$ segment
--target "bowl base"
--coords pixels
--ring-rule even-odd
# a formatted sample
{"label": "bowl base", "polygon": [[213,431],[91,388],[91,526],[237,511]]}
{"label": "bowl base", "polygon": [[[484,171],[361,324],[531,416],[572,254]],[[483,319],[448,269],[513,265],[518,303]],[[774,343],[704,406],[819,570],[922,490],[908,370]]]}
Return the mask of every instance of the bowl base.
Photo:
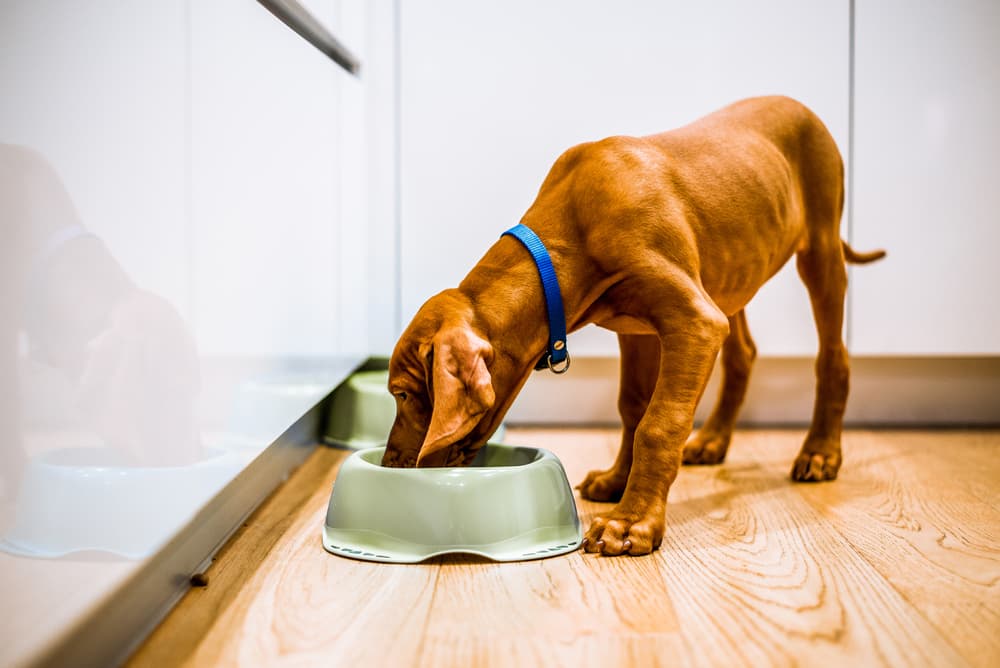
{"label": "bowl base", "polygon": [[578,527],[575,531],[570,527],[549,527],[536,529],[499,543],[484,545],[417,546],[374,531],[337,529],[325,526],[323,532],[323,546],[329,552],[341,556],[368,561],[392,563],[418,563],[437,556],[448,554],[471,554],[499,562],[507,562],[540,559],[564,554],[577,550],[582,542],[582,534]]}

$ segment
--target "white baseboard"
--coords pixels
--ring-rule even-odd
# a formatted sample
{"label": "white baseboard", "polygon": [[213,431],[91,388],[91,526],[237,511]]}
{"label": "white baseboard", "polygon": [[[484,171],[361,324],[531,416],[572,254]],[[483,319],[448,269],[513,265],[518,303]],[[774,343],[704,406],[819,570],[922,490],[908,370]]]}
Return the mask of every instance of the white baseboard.
{"label": "white baseboard", "polygon": [[[886,426],[973,426],[1000,425],[1000,357],[966,358],[910,357],[906,358],[854,357],[851,362],[851,392],[845,417],[847,425]],[[544,371],[535,372],[508,413],[507,421],[513,424],[617,424],[618,359],[609,357],[574,358],[570,372],[560,376]],[[811,419],[815,382],[812,358],[759,358],[754,366],[747,398],[739,422],[745,426],[770,425],[803,426]],[[718,392],[720,373],[717,367],[696,415],[697,422],[704,420],[713,405]]]}

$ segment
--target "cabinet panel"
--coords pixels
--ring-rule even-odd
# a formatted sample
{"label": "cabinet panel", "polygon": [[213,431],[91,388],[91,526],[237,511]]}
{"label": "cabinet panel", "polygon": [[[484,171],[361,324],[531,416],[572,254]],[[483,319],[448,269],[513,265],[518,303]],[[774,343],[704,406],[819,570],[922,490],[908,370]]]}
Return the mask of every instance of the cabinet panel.
{"label": "cabinet panel", "polygon": [[[143,495],[128,496],[105,472],[98,447],[142,420],[151,426],[148,441],[184,449],[187,443],[171,441],[176,404],[157,390],[147,369],[158,365],[142,346],[173,342],[183,315],[190,315],[190,232],[185,207],[186,9],[181,2],[133,3],[100,0],[87,4],[40,0],[8,0],[0,4],[0,226],[0,578],[2,630],[0,665],[34,665],[45,650],[135,572],[137,562],[119,555],[55,558],[63,548],[104,547],[109,534],[118,547],[137,536],[166,538],[171,527],[161,526],[156,504]],[[102,515],[109,506],[141,509],[141,529],[120,518]],[[181,512],[198,499],[194,488],[177,485],[170,503]],[[49,465],[75,454],[80,467]],[[136,387],[148,391],[149,403],[133,400]],[[170,380],[187,371],[173,366]]]}
{"label": "cabinet panel", "polygon": [[[141,620],[151,616],[187,584],[176,576],[208,556],[254,500],[296,460],[295,443],[316,438],[314,417],[285,432],[367,357],[367,273],[366,182],[341,168],[350,163],[365,175],[364,85],[352,87],[350,116],[343,115],[339,94],[346,74],[257,3],[244,1],[136,3],[103,0],[85,5],[47,0],[0,2],[0,298],[0,605],[5,623],[0,665],[32,665],[42,650],[99,627],[101,632],[69,649],[81,664],[116,664],[86,657],[128,646]],[[340,30],[340,0],[309,2],[334,33]],[[349,35],[365,34],[369,28],[362,0],[344,0],[351,6]],[[106,623],[103,604],[139,612],[123,623]],[[179,541],[169,540],[197,517],[198,526]],[[142,587],[122,587],[141,573]],[[284,432],[280,444],[257,457]]]}
{"label": "cabinet panel", "polygon": [[[5,2],[0,9],[0,90],[4,90],[0,111],[0,143],[29,148],[37,164],[49,166],[51,182],[18,192],[35,198],[23,206],[38,206],[38,200],[54,198],[55,182],[64,189],[69,204],[64,213],[46,218],[36,214],[34,220],[16,220],[7,215],[5,223],[26,228],[27,253],[34,253],[48,241],[46,234],[76,223],[100,238],[110,254],[136,284],[167,299],[185,316],[190,313],[188,261],[190,234],[185,207],[186,128],[185,7],[176,1],[153,7],[103,1],[87,7],[48,2]],[[10,183],[28,183],[15,164],[1,176]]]}
{"label": "cabinet panel", "polygon": [[997,163],[1000,147],[997,111],[1000,106],[1000,4],[990,0],[965,0],[949,3],[861,0],[856,7],[856,153],[854,187],[854,246],[860,250],[883,246],[890,256],[878,264],[852,269],[852,352],[870,354],[900,354],[975,355],[1000,353],[1000,311],[995,291],[1000,282],[1000,265],[995,258],[1000,239]]}
{"label": "cabinet panel", "polygon": [[[339,92],[344,75],[331,61],[256,3],[227,0],[218,2],[191,4],[191,130],[196,312],[195,323],[202,354],[275,355],[327,355],[339,352],[340,182],[341,149]],[[329,16],[338,3],[312,3],[316,15]]]}
{"label": "cabinet panel", "polygon": [[[616,134],[647,134],[677,127],[740,98],[782,92],[804,101],[824,119],[843,149],[847,147],[849,14],[847,2],[712,3],[651,2],[612,7],[602,2],[530,2],[518,0],[490,13],[474,3],[443,2],[432,12],[410,2],[401,5],[402,316],[405,324],[426,298],[456,284],[501,232],[516,223],[532,201],[548,169],[561,152],[577,143]],[[807,296],[792,268],[765,286],[750,309],[750,323],[762,352],[774,354],[812,353],[816,344]],[[614,354],[614,337],[588,332],[574,349],[579,354]]]}

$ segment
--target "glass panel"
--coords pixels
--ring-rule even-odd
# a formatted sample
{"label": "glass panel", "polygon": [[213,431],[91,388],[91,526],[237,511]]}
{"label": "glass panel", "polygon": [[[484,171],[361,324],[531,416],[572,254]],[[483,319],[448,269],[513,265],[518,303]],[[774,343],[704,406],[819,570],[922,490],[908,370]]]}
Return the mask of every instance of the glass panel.
{"label": "glass panel", "polygon": [[[0,664],[21,663],[130,574],[283,431],[327,394],[367,355],[363,337],[344,335],[343,318],[366,319],[341,305],[345,280],[364,295],[365,275],[342,276],[342,255],[367,257],[367,248],[342,249],[341,138],[364,129],[343,127],[339,106],[344,72],[255,2],[64,3],[15,1],[0,8],[0,265],[0,584],[5,629]],[[339,1],[322,2],[325,17],[338,15]]]}

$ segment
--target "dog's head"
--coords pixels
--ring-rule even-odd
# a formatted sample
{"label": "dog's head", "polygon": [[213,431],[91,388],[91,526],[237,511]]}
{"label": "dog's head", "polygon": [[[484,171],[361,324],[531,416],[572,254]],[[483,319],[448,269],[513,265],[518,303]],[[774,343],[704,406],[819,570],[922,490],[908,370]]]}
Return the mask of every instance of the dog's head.
{"label": "dog's head", "polygon": [[447,291],[430,300],[422,307],[401,337],[392,355],[389,370],[389,389],[396,399],[397,413],[381,464],[393,467],[434,466],[456,466],[469,464],[495,427],[497,402],[491,372],[494,354],[492,346],[473,326],[471,305]]}

